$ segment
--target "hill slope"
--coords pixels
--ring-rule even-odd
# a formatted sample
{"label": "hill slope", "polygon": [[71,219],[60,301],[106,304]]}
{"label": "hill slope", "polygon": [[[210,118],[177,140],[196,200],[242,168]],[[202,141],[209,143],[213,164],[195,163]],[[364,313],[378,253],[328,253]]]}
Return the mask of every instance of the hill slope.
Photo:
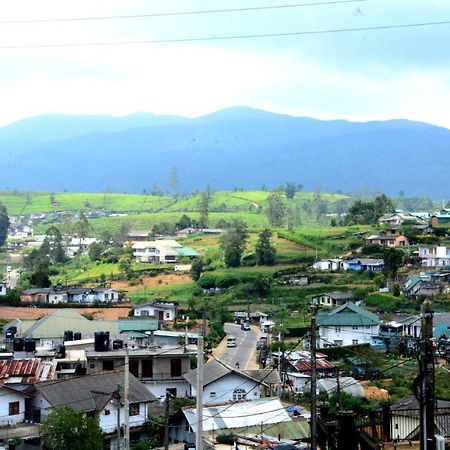
{"label": "hill slope", "polygon": [[[52,123],[57,124],[60,117],[45,120],[45,128],[39,121],[33,125],[33,119],[26,121],[27,136],[34,136],[31,142],[20,138],[21,133],[13,132],[15,125],[0,129],[0,188],[45,190],[100,191],[109,186],[118,191],[141,192],[156,183],[167,189],[169,170],[174,166],[178,168],[179,190],[185,192],[210,184],[216,190],[236,187],[257,188],[264,184],[272,187],[290,180],[303,184],[308,190],[320,185],[326,190],[380,189],[392,195],[403,189],[408,195],[428,195],[439,198],[447,196],[450,189],[450,168],[445,162],[450,150],[450,131],[436,126],[401,120],[381,122],[354,123],[343,121],[323,121],[307,118],[285,116],[238,106],[195,119],[151,116],[134,120],[122,118],[120,126],[102,125],[103,119],[90,125],[74,126],[65,134],[56,128],[52,131]],[[39,137],[43,128],[50,137],[46,140]],[[14,144],[5,144],[5,139],[11,140],[14,134]]]}

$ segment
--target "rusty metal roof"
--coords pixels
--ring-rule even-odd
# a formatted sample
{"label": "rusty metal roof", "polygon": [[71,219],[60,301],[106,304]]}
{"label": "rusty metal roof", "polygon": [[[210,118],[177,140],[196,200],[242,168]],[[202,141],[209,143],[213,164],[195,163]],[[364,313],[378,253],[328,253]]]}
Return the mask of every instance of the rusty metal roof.
{"label": "rusty metal roof", "polygon": [[0,383],[8,382],[8,379],[14,378],[18,378],[17,382],[26,383],[33,383],[39,381],[52,380],[55,372],[53,364],[42,362],[38,359],[24,359],[20,360],[0,360]]}
{"label": "rusty metal roof", "polygon": [[[295,365],[298,371],[303,372],[307,372],[311,371],[311,360],[309,359],[303,359],[296,362]],[[327,360],[322,358],[316,360],[316,369],[319,370],[331,370],[335,368],[334,364],[333,364]]]}

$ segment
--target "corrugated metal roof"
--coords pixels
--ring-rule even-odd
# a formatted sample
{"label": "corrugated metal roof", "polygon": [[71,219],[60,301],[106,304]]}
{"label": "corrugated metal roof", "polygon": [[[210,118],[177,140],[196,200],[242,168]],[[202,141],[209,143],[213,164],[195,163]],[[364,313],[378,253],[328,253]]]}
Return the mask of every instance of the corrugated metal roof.
{"label": "corrugated metal roof", "polygon": [[53,363],[43,362],[39,359],[23,359],[21,360],[0,360],[0,382],[12,382],[12,380],[23,383],[33,383],[39,381],[52,380],[55,372]]}
{"label": "corrugated metal roof", "polygon": [[317,314],[317,324],[320,326],[371,326],[379,324],[379,317],[375,314],[363,308],[358,306],[351,302],[349,302],[329,312],[321,312]]}
{"label": "corrugated metal roof", "polygon": [[[311,367],[312,367],[310,359],[301,359],[303,360],[299,360],[295,363],[295,367],[301,372],[307,372],[311,371]],[[319,370],[331,370],[335,368],[334,364],[333,364],[327,360],[322,358],[316,360],[316,369]]]}
{"label": "corrugated metal roof", "polygon": [[[229,429],[247,427],[263,424],[268,425],[283,422],[291,422],[291,419],[278,398],[267,398],[263,399],[224,404],[217,406],[203,407],[203,431]],[[195,428],[196,420],[196,408],[185,408],[183,411],[190,425]]]}

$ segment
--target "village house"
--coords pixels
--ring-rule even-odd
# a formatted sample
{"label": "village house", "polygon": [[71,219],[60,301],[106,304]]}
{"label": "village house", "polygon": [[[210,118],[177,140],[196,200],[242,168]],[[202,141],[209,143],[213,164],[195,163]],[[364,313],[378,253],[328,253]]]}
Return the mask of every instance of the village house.
{"label": "village house", "polygon": [[133,315],[137,317],[141,317],[154,316],[157,320],[162,321],[173,321],[177,318],[178,302],[160,301],[155,301],[153,302],[140,305],[133,307]]}
{"label": "village house", "polygon": [[51,304],[66,303],[78,303],[89,304],[97,302],[100,303],[116,303],[120,301],[120,295],[117,289],[109,287],[88,288],[80,287],[69,287],[55,286],[57,287],[43,288],[31,288],[26,290],[21,293],[21,301],[29,303],[47,303]]}
{"label": "village house", "polygon": [[5,282],[0,282],[0,296],[5,296],[7,293],[7,286]]}
{"label": "village house", "polygon": [[[118,424],[123,428],[124,422],[123,405],[119,404],[118,388],[122,394],[124,390],[124,376],[123,372],[112,372],[65,379],[57,382],[44,382],[36,384],[32,392],[33,398],[30,406],[34,411],[34,416],[38,418],[38,422],[43,423],[53,408],[69,405],[77,411],[98,417],[100,427],[106,440],[109,444],[108,448],[116,448],[117,444],[115,440]],[[162,412],[158,400],[130,373],[129,382],[129,418],[131,439],[138,440],[147,436],[143,427],[151,411]]]}
{"label": "village house", "polygon": [[421,260],[422,267],[439,267],[450,266],[450,247],[435,245],[430,246],[420,246],[418,250],[418,255]]}
{"label": "village house", "polygon": [[349,302],[337,308],[326,312],[319,312],[317,315],[317,322],[320,337],[319,342],[320,347],[353,345],[366,343],[371,344],[375,343],[373,338],[379,335],[379,326],[380,320],[377,315],[351,302]]}
{"label": "village house", "polygon": [[350,292],[332,292],[320,294],[313,296],[311,300],[311,304],[320,306],[325,307],[332,307],[341,306],[349,301],[353,301],[353,294]]}
{"label": "village house", "polygon": [[433,298],[440,294],[441,288],[439,282],[424,278],[419,275],[410,275],[407,279],[403,285],[401,289],[404,294],[410,298],[428,297]]}
{"label": "village house", "polygon": [[150,235],[150,231],[134,230],[130,230],[127,234],[127,240],[131,242],[139,242],[148,241]]}
{"label": "village house", "polygon": [[399,226],[407,224],[427,224],[427,221],[421,217],[414,215],[410,213],[397,212],[395,213],[389,213],[382,216],[378,221],[379,225],[395,226]]}
{"label": "village house", "polygon": [[[129,348],[129,370],[138,380],[142,381],[147,389],[158,398],[165,398],[167,392],[176,397],[187,397],[190,392],[190,385],[183,377],[191,368],[191,359],[196,353],[196,345],[178,346],[153,346]],[[109,350],[109,346],[104,349],[86,351],[87,369],[88,374],[104,371],[113,371],[123,367],[125,359],[125,348]]]}
{"label": "village house", "polygon": [[448,209],[443,208],[442,210],[438,212],[431,215],[431,223],[432,227],[447,226],[450,224],[450,210]]}
{"label": "village house", "polygon": [[149,263],[153,262],[164,263],[170,263],[177,262],[181,257],[193,258],[198,257],[198,253],[188,247],[183,246],[175,240],[156,240],[154,241],[143,241],[135,242],[132,247],[134,259],[138,262],[144,262]]}
{"label": "village house", "polygon": [[392,235],[381,233],[377,235],[371,235],[365,238],[365,244],[375,244],[387,247],[391,247],[408,246],[410,241],[404,236],[400,234],[396,235]]}
{"label": "village house", "polygon": [[65,253],[67,257],[72,258],[76,255],[82,253],[86,252],[92,244],[98,242],[98,239],[94,238],[88,238],[90,237],[83,238],[71,237],[65,246]]}
{"label": "village house", "polygon": [[354,270],[358,271],[362,270],[376,272],[381,272],[384,268],[384,259],[363,258],[359,258],[345,259],[333,258],[335,259],[325,259],[317,262],[312,265],[315,270],[325,271],[350,270]]}
{"label": "village house", "polygon": [[34,231],[32,227],[28,225],[22,224],[18,223],[20,224],[11,225],[8,232],[8,238],[13,239],[26,239],[34,236]]}
{"label": "village house", "polygon": [[[220,403],[245,399],[250,400],[259,399],[261,396],[261,388],[270,388],[269,383],[271,381],[274,385],[274,380],[263,381],[263,377],[259,376],[253,371],[250,372],[233,368],[222,362],[213,360],[204,365],[203,372],[203,404],[216,403]],[[198,370],[195,369],[188,372],[184,375],[184,379],[190,384],[190,396],[197,396],[196,385]],[[281,385],[277,372],[273,372],[278,380],[275,384]]]}

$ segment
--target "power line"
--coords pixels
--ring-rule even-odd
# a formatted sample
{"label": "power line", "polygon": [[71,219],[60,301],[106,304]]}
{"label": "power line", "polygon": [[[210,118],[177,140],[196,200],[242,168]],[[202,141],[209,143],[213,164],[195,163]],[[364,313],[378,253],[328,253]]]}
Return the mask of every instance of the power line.
{"label": "power line", "polygon": [[96,16],[65,18],[24,19],[0,21],[0,24],[16,24],[39,23],[69,22],[82,21],[116,20],[127,19],[153,18],[158,17],[183,16],[195,15],[242,12],[266,10],[282,9],[315,6],[324,6],[328,5],[365,2],[369,0],[332,0],[328,1],[325,1],[313,3],[298,3],[282,5],[261,6],[251,7],[204,10],[184,11],[166,12],[158,13],[138,14],[107,16]]}
{"label": "power line", "polygon": [[346,28],[302,31],[279,33],[269,33],[238,35],[210,36],[203,36],[188,38],[158,39],[154,39],[135,41],[97,42],[73,43],[39,44],[11,45],[0,46],[0,50],[29,49],[52,48],[85,47],[96,47],[130,45],[156,44],[171,43],[200,42],[214,41],[235,40],[261,38],[302,36],[309,35],[317,35],[334,34],[350,32],[371,31],[397,29],[415,28],[419,27],[449,25],[450,20],[444,21],[424,22],[405,24],[384,25],[368,27]]}

